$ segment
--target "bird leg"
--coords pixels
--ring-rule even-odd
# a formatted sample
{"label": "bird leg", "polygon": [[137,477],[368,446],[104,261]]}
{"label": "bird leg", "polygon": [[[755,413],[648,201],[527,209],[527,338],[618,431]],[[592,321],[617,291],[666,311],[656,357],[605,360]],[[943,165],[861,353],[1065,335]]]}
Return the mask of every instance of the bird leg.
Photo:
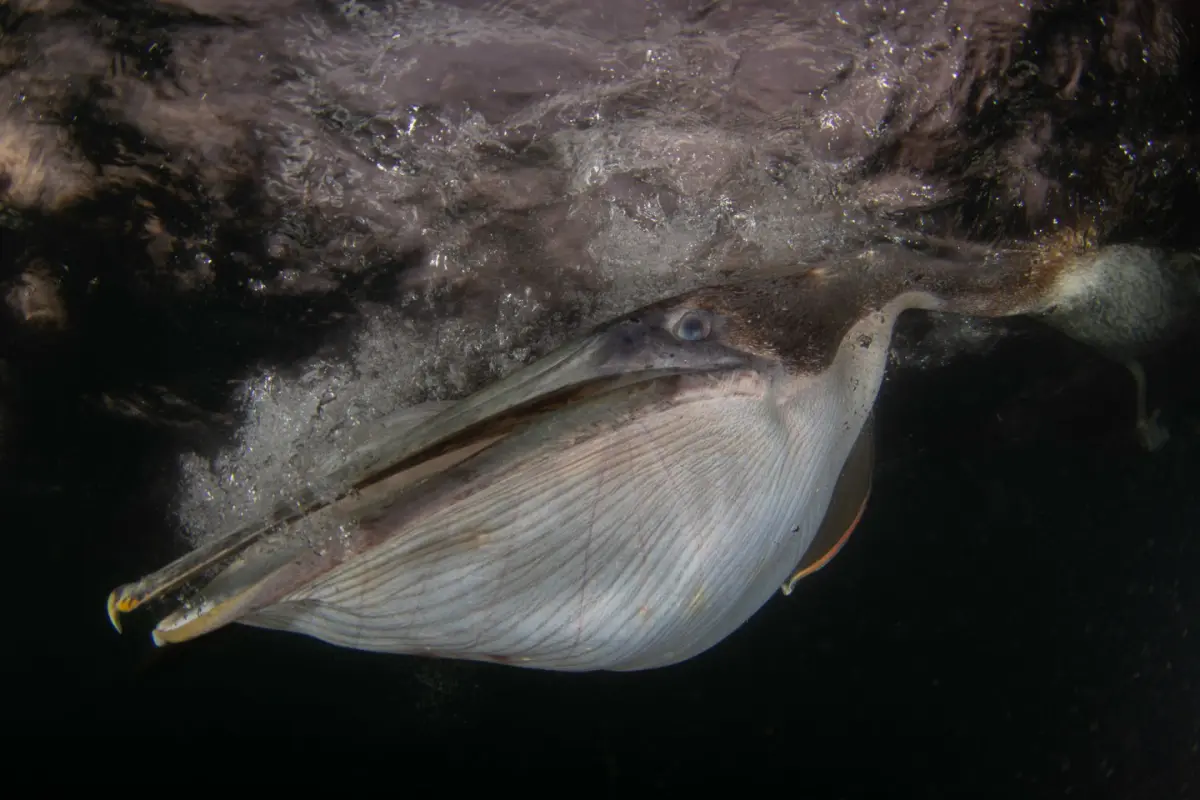
{"label": "bird leg", "polygon": [[1153,452],[1162,447],[1169,439],[1169,433],[1164,426],[1159,423],[1159,410],[1155,409],[1147,414],[1147,382],[1144,369],[1138,360],[1129,359],[1124,362],[1126,367],[1133,376],[1135,384],[1137,408],[1136,429],[1139,441],[1144,449]]}

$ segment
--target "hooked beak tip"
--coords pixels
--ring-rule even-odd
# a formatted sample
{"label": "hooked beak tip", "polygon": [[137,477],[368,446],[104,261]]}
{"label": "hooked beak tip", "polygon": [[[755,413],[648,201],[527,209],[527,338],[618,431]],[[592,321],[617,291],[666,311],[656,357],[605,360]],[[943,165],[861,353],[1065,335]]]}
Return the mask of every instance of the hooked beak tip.
{"label": "hooked beak tip", "polygon": [[127,613],[137,608],[140,603],[126,591],[124,586],[110,592],[107,601],[107,609],[108,617],[112,625],[119,634],[123,632],[120,617],[121,613]]}

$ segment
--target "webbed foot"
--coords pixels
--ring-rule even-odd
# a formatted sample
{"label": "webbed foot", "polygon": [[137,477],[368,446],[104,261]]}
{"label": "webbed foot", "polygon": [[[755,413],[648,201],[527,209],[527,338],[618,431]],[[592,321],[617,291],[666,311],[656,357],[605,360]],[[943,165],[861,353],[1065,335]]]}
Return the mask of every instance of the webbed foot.
{"label": "webbed foot", "polygon": [[1169,432],[1159,421],[1160,410],[1147,411],[1147,381],[1144,369],[1137,360],[1129,360],[1124,363],[1132,375],[1135,383],[1137,416],[1136,421],[1136,433],[1140,444],[1147,452],[1154,452],[1161,448],[1170,438]]}
{"label": "webbed foot", "polygon": [[1155,409],[1148,417],[1137,420],[1137,436],[1142,447],[1149,452],[1156,452],[1170,440],[1170,434],[1166,427],[1159,422],[1159,410]]}

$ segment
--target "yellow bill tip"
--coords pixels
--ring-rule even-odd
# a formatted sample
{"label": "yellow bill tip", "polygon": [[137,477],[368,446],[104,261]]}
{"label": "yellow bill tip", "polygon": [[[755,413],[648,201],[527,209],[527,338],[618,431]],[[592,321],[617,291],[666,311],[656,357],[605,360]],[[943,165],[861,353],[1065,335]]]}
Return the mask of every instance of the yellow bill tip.
{"label": "yellow bill tip", "polygon": [[108,595],[107,604],[107,611],[110,622],[118,633],[123,633],[120,619],[120,615],[122,612],[122,599],[120,596],[120,590],[115,590]]}
{"label": "yellow bill tip", "polygon": [[120,620],[120,615],[137,609],[142,603],[144,598],[138,596],[136,592],[132,591],[130,586],[122,586],[112,591],[107,600],[107,611],[110,622],[119,634],[123,632]]}

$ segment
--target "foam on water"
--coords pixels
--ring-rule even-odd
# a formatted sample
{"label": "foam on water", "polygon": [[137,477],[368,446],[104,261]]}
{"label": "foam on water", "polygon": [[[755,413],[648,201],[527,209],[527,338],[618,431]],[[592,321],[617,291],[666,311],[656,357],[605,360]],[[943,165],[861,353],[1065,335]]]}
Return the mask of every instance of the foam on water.
{"label": "foam on water", "polygon": [[[870,172],[868,159],[904,134],[932,142],[972,91],[972,76],[992,71],[999,44],[1016,38],[1032,13],[1027,3],[857,2],[716,4],[685,0],[342,3],[338,14],[312,12],[305,3],[280,0],[281,10],[221,34],[179,32],[173,42],[179,83],[218,120],[240,120],[252,130],[264,170],[262,188],[276,210],[262,234],[279,269],[256,280],[256,291],[300,295],[334,288],[345,277],[401,263],[394,303],[359,303],[360,325],[351,353],[322,355],[307,364],[277,365],[245,377],[238,442],[212,461],[186,455],[178,512],[193,542],[215,535],[314,482],[309,466],[344,447],[349,432],[414,403],[460,398],[611,316],[752,267],[814,259],[853,248],[878,219],[941,199],[949,189],[936,178],[911,170]],[[229,168],[225,134],[210,133],[194,162],[218,177]],[[166,122],[146,115],[160,101],[125,113],[144,129],[169,138]]]}
{"label": "foam on water", "polygon": [[[328,255],[348,267],[360,256],[357,241],[421,241],[429,245],[422,262],[404,278],[402,301],[391,307],[362,303],[362,325],[347,358],[322,357],[248,376],[241,391],[242,424],[235,444],[210,461],[196,454],[185,455],[178,516],[193,542],[218,534],[306,490],[321,488],[310,466],[345,447],[351,432],[401,408],[432,400],[461,398],[596,323],[750,265],[809,257],[854,234],[855,224],[839,212],[849,165],[843,158],[816,158],[795,123],[746,127],[747,110],[723,107],[740,39],[755,25],[698,37],[680,37],[678,15],[648,19],[638,37],[602,39],[559,17],[553,24],[529,24],[537,9],[510,4],[480,11],[440,4],[385,4],[381,10],[347,2],[344,27],[314,16],[296,17],[283,41],[291,63],[304,65],[275,95],[296,117],[276,125],[277,178],[268,187],[282,207],[301,208],[296,196],[325,216],[351,215],[365,233],[348,233]],[[262,291],[300,291],[320,285],[320,276],[301,267],[283,271]],[[314,111],[339,120],[338,134],[303,123]],[[784,34],[812,38],[818,30],[798,19]],[[274,235],[284,248],[296,238],[285,217]],[[539,152],[530,158],[512,151],[516,139]]]}

